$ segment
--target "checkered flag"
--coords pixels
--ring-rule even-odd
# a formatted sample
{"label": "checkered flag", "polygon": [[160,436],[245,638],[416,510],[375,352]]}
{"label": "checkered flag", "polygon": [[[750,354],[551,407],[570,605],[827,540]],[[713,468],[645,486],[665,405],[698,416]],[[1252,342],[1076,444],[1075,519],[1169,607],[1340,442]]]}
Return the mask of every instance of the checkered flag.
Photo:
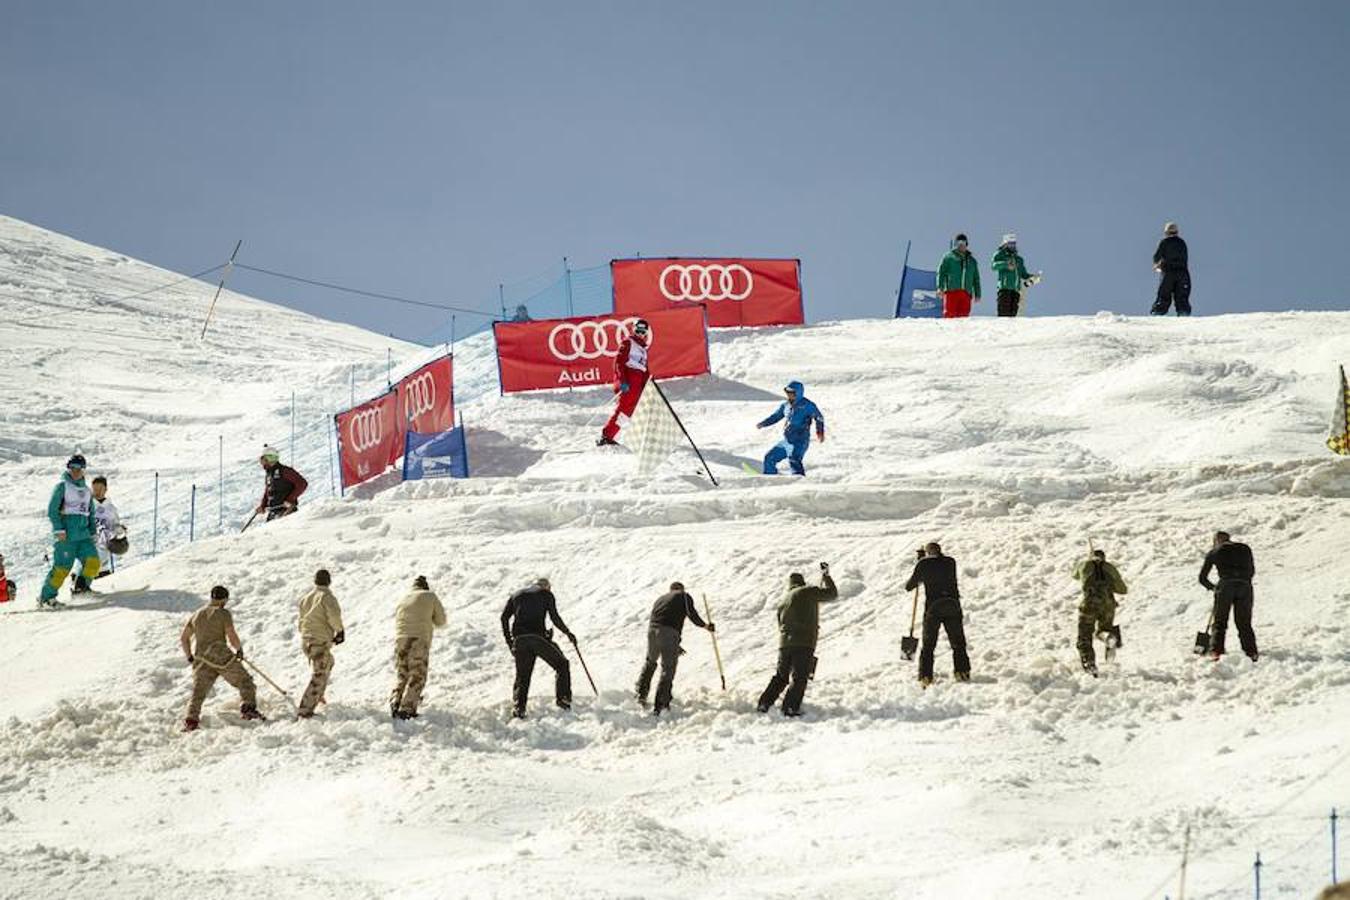
{"label": "checkered flag", "polygon": [[643,392],[627,430],[625,444],[637,455],[639,475],[650,476],[662,465],[681,442],[681,430],[672,411],[653,381]]}
{"label": "checkered flag", "polygon": [[1348,386],[1344,366],[1340,370],[1340,387],[1337,402],[1333,413],[1330,434],[1327,440],[1327,446],[1335,453],[1342,455],[1350,455],[1350,386]]}

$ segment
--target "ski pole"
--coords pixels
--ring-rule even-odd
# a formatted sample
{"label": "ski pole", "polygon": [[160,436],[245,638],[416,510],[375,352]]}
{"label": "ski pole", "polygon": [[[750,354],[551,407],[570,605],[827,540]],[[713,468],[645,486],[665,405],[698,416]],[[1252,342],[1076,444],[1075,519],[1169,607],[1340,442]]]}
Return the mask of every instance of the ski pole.
{"label": "ski pole", "polygon": [[247,530],[256,518],[259,512],[255,511],[240,531],[241,534]]}
{"label": "ski pole", "polygon": [[283,689],[265,673],[261,670],[247,658],[240,657],[241,661],[263,679],[287,700],[298,713],[298,706],[293,699],[290,694]]}
{"label": "ski pole", "polygon": [[[726,691],[726,682],[723,665],[718,644],[716,631],[709,631],[713,647],[722,690]],[[712,625],[712,618],[709,605],[705,593],[703,596],[705,611],[705,616],[709,625]]]}
{"label": "ski pole", "polygon": [[598,690],[586,664],[583,656],[575,639],[573,637],[572,644],[588,680],[597,698],[599,695]]}

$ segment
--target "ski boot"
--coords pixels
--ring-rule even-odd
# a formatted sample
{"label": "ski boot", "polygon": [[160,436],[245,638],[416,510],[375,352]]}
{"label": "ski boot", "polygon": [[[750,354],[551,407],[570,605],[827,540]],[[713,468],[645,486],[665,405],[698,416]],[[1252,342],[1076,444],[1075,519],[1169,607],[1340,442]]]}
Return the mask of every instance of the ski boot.
{"label": "ski boot", "polygon": [[200,719],[192,718],[185,719],[181,730],[185,733],[195,731],[199,729],[200,725]]}
{"label": "ski boot", "polygon": [[254,704],[242,704],[240,711],[241,719],[248,721],[266,721],[266,717],[259,711]]}
{"label": "ski boot", "polygon": [[39,597],[37,604],[39,609],[55,610],[64,609],[67,605],[53,598],[47,598]]}
{"label": "ski boot", "polygon": [[618,446],[618,442],[612,438],[602,435],[596,442],[596,447],[614,446]]}

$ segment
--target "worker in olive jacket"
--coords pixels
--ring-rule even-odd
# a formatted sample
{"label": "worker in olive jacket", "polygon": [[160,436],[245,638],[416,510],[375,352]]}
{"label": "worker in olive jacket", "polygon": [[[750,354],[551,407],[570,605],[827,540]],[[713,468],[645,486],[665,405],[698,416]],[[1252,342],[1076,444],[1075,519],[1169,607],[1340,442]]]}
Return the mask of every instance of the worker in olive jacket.
{"label": "worker in olive jacket", "polygon": [[792,573],[789,578],[788,591],[777,607],[777,616],[780,645],[776,671],[758,700],[757,709],[766,713],[786,687],[787,691],[782,704],[782,715],[792,717],[801,716],[801,705],[815,662],[815,649],[819,634],[819,603],[836,601],[839,593],[829,573],[828,563],[821,562],[821,586],[808,586],[800,573]]}

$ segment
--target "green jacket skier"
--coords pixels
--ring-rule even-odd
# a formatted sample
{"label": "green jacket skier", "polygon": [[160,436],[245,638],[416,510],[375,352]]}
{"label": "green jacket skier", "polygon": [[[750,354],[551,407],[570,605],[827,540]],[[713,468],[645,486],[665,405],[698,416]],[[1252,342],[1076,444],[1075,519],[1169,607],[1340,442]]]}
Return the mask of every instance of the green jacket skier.
{"label": "green jacket skier", "polygon": [[66,472],[53,490],[47,509],[48,518],[52,526],[54,543],[53,564],[43,584],[38,602],[41,607],[53,607],[58,605],[55,599],[62,584],[78,560],[84,578],[91,579],[99,574],[101,565],[95,540],[97,531],[96,510],[91,489],[84,477],[86,461],[83,455],[77,453],[68,460]]}
{"label": "green jacket skier", "polygon": [[1114,651],[1121,643],[1120,627],[1114,624],[1114,616],[1118,605],[1116,595],[1128,594],[1128,588],[1116,567],[1106,561],[1104,551],[1094,550],[1091,557],[1078,563],[1072,575],[1082,586],[1082,599],[1079,606],[1078,635],[1077,647],[1084,669],[1096,676],[1094,637],[1099,636],[1106,642],[1108,660],[1114,655]]}

